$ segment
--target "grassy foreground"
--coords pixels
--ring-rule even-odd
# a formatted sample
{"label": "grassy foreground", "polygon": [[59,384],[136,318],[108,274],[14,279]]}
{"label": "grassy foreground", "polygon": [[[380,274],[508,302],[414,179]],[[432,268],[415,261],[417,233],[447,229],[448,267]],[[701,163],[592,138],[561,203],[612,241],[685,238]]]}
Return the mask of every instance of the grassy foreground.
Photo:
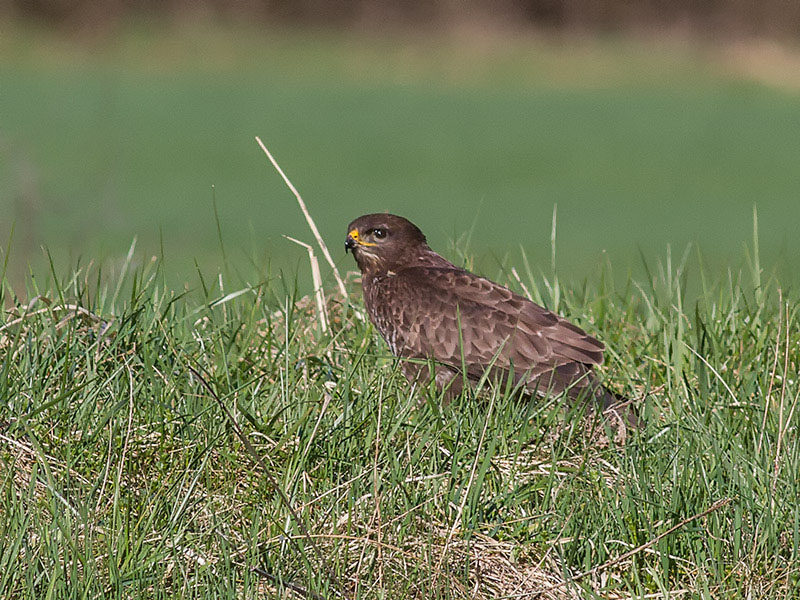
{"label": "grassy foreground", "polygon": [[749,271],[717,279],[691,265],[702,292],[696,304],[683,304],[688,267],[678,260],[653,267],[650,278],[615,288],[609,266],[592,286],[572,287],[531,272],[506,282],[569,316],[606,341],[608,382],[617,390],[641,399],[646,428],[622,444],[607,439],[598,425],[566,414],[557,398],[525,405],[496,390],[443,407],[435,400],[412,395],[381,340],[364,320],[357,286],[348,300],[329,294],[330,331],[322,332],[311,301],[292,297],[293,281],[236,282],[234,277],[199,278],[192,292],[168,290],[158,262],[102,274],[90,267],[30,283],[27,298],[18,298],[4,283],[0,347],[0,597],[7,598],[233,598],[298,597],[299,585],[312,597],[389,598],[788,598],[800,595],[800,448],[797,435],[800,346],[797,300],[782,292],[775,281],[762,281],[756,257]]}

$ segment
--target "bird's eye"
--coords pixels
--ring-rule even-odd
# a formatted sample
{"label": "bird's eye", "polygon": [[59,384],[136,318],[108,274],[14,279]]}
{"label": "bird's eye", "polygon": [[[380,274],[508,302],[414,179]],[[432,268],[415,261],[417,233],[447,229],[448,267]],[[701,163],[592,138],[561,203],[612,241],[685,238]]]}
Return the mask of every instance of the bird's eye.
{"label": "bird's eye", "polygon": [[378,239],[382,239],[385,238],[387,233],[385,229],[376,228],[372,230],[372,232],[373,236]]}

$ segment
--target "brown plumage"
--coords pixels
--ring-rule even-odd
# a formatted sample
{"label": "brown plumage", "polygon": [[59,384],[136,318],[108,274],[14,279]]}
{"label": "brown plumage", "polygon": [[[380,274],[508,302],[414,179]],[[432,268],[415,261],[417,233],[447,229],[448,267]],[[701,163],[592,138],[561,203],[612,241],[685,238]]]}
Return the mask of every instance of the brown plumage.
{"label": "brown plumage", "polygon": [[602,364],[604,345],[567,320],[500,285],[455,266],[432,250],[419,228],[404,218],[389,214],[370,214],[358,218],[347,227],[346,250],[351,250],[362,274],[364,301],[371,320],[396,356],[412,360],[403,361],[404,374],[412,381],[430,376],[428,365],[434,363],[436,385],[441,388],[446,387],[451,395],[460,392],[465,373],[467,381],[474,383],[489,369],[493,378],[513,377],[514,382],[532,394],[558,393],[566,391],[571,398],[594,398],[604,410],[619,400],[599,384],[593,372],[593,366]]}

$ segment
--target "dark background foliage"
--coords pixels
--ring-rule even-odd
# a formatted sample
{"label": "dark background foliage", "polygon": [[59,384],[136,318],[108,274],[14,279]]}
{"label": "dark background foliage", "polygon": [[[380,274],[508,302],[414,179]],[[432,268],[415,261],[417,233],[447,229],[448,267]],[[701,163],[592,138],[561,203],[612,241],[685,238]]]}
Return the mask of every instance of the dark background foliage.
{"label": "dark background foliage", "polygon": [[477,21],[558,30],[585,30],[612,32],[660,29],[680,29],[710,37],[741,35],[796,37],[800,31],[800,2],[794,0],[457,0],[339,0],[332,2],[321,0],[205,0],[198,2],[186,0],[5,0],[0,5],[0,14],[40,19],[49,23],[110,25],[132,15],[154,14],[178,17],[200,11],[226,17],[256,19],[268,23],[284,23],[350,26],[405,25],[428,27]]}

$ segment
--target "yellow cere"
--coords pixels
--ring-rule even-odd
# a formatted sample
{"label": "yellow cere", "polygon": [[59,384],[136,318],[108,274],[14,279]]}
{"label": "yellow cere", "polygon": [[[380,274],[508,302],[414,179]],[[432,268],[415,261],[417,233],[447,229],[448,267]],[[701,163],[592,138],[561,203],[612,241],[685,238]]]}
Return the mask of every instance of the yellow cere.
{"label": "yellow cere", "polygon": [[348,235],[354,239],[359,245],[364,246],[376,246],[376,243],[371,243],[360,240],[358,230],[353,228]]}

